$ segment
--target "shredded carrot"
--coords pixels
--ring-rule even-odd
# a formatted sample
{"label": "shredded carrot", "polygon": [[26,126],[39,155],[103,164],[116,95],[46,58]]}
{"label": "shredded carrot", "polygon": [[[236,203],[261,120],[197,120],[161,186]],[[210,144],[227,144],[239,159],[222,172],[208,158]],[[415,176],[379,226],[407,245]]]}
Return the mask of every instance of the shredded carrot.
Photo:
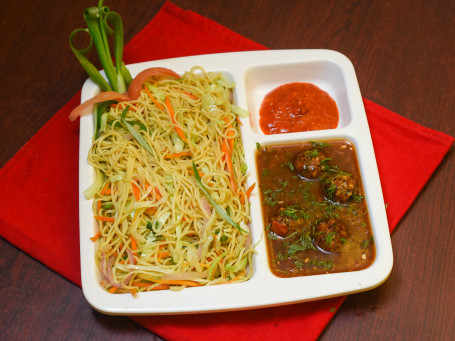
{"label": "shredded carrot", "polygon": [[100,192],[101,197],[102,196],[106,195],[110,195],[111,193],[111,189],[109,187],[109,183],[108,181]]}
{"label": "shredded carrot", "polygon": [[155,192],[155,196],[157,200],[160,200],[162,197],[158,188],[156,187],[154,188]]}
{"label": "shredded carrot", "polygon": [[240,119],[239,116],[236,116],[236,121],[237,121],[239,125],[243,126],[243,124]]}
{"label": "shredded carrot", "polygon": [[133,237],[131,235],[131,247],[134,254],[137,250],[137,243]]}
{"label": "shredded carrot", "polygon": [[159,260],[163,258],[165,258],[169,256],[170,254],[170,252],[168,251],[163,251],[159,253],[157,257],[158,259]]}
{"label": "shredded carrot", "polygon": [[[203,172],[199,171],[199,174],[201,178],[205,175]],[[188,170],[188,173],[190,174],[194,174],[192,169]]]}
{"label": "shredded carrot", "polygon": [[[248,200],[250,198],[251,194],[255,187],[256,183],[252,183],[254,184],[250,186],[245,193],[245,194]],[[240,198],[241,204],[244,204],[244,197],[243,194]]]}
{"label": "shredded carrot", "polygon": [[97,203],[97,212],[99,213],[101,209],[102,203],[101,205],[101,200],[98,200]]}
{"label": "shredded carrot", "polygon": [[[133,282],[132,285],[144,288],[147,288],[151,286],[156,283],[144,282]],[[169,285],[163,284],[159,284],[148,290],[164,290],[169,289]]]}
{"label": "shredded carrot", "polygon": [[137,296],[137,290],[135,289],[129,289],[130,292],[133,296]]}
{"label": "shredded carrot", "polygon": [[111,217],[100,216],[96,215],[98,216],[94,216],[94,218],[101,221],[110,222],[115,222],[115,218]]}
{"label": "shredded carrot", "polygon": [[114,293],[117,289],[118,288],[114,286],[110,288],[108,292],[110,293]]}
{"label": "shredded carrot", "polygon": [[99,238],[101,234],[99,230],[96,235],[95,233],[95,236],[94,236],[90,238],[94,243],[98,238],[99,240]]}
{"label": "shredded carrot", "polygon": [[196,100],[199,98],[190,93],[185,91],[182,92],[189,97],[194,100]]}
{"label": "shredded carrot", "polygon": [[182,152],[173,154],[165,155],[164,158],[166,159],[177,158],[183,156],[190,156],[193,154],[190,152]]}
{"label": "shredded carrot", "polygon": [[[160,192],[158,188],[156,187],[154,187],[155,195],[156,200],[160,200],[162,197]],[[151,185],[147,182],[146,182],[144,186],[147,191],[149,189]]]}
{"label": "shredded carrot", "polygon": [[235,281],[245,274],[244,270],[243,272],[242,272],[234,278],[222,284],[229,284],[233,282],[234,281]]}
{"label": "shredded carrot", "polygon": [[144,86],[144,88],[147,94],[152,101],[158,109],[163,110],[164,110],[164,108],[154,97],[149,90],[147,86]]}
{"label": "shredded carrot", "polygon": [[184,142],[188,144],[188,142],[184,134],[182,129],[180,128],[175,120],[175,114],[168,97],[165,98],[165,103],[169,114],[173,123],[175,129],[177,133]]}
{"label": "shredded carrot", "polygon": [[158,283],[166,284],[171,285],[180,285],[192,287],[202,286],[203,285],[199,283],[194,281],[188,280],[152,280]]}
{"label": "shredded carrot", "polygon": [[225,160],[226,161],[230,177],[230,181],[233,189],[233,192],[236,193],[237,191],[237,186],[234,179],[234,172],[231,155],[230,151],[229,150],[228,143],[225,138],[222,143],[222,150],[224,154]]}
{"label": "shredded carrot", "polygon": [[157,207],[150,207],[146,209],[145,212],[146,213],[152,216],[155,215],[157,211]]}
{"label": "shredded carrot", "polygon": [[227,129],[227,136],[231,137],[228,140],[231,153],[233,152],[234,146],[234,138],[233,138],[235,134],[233,126],[229,119],[226,117],[225,116],[224,120],[228,126],[227,125],[226,131]]}
{"label": "shredded carrot", "polygon": [[247,189],[246,194],[248,199],[251,195],[251,194],[255,187],[256,183],[254,183]]}
{"label": "shredded carrot", "polygon": [[132,187],[134,196],[136,201],[139,201],[141,197],[140,189],[136,184],[135,182],[132,182]]}

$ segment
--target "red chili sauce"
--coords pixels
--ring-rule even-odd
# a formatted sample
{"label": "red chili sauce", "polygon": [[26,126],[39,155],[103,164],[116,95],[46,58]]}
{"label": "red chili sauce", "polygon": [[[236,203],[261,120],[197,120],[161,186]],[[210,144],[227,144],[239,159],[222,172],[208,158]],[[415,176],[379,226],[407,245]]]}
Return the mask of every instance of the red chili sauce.
{"label": "red chili sauce", "polygon": [[263,132],[268,135],[275,134],[307,131],[329,129],[336,128],[339,121],[339,115],[336,103],[327,93],[323,91],[313,84],[296,82],[297,83],[289,83],[278,87],[265,96],[260,111],[260,126]]}

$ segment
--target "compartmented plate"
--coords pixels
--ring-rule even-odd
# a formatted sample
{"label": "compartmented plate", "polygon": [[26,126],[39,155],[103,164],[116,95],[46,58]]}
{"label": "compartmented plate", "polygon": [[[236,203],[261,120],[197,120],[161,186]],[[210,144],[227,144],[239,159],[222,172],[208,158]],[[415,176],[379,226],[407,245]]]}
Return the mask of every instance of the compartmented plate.
{"label": "compartmented plate", "polygon": [[[245,151],[245,157],[250,173],[249,184],[258,183],[255,159],[256,143],[265,144],[279,143],[285,144],[319,140],[343,139],[351,141],[356,148],[376,249],[376,257],[372,265],[364,270],[302,277],[280,278],[272,274],[268,262],[260,196],[257,187],[250,197],[252,221],[251,229],[257,254],[254,258],[254,273],[251,279],[244,283],[188,288],[177,292],[168,290],[139,293],[137,298],[129,294],[109,294],[99,284],[101,277],[95,263],[95,244],[89,239],[98,231],[92,212],[91,202],[85,199],[83,191],[92,184],[95,170],[86,162],[93,135],[92,116],[88,115],[81,118],[80,141],[79,190],[81,264],[82,287],[85,297],[96,310],[109,314],[132,314],[141,315],[225,311],[264,307],[307,301],[358,292],[374,288],[386,280],[392,268],[393,258],[387,219],[375,157],[363,103],[354,69],[349,60],[340,53],[328,50],[275,50],[216,54],[171,59],[128,65],[133,76],[144,69],[156,66],[169,68],[181,74],[198,65],[208,71],[221,72],[229,79],[236,82],[234,97],[237,106],[250,110],[250,117],[242,120],[241,132]],[[264,96],[276,87],[289,82],[311,82],[328,93],[337,103],[340,116],[338,127],[334,129],[273,135],[264,135],[259,126],[259,110]],[[99,88],[89,79],[82,88],[82,102],[98,94]]]}

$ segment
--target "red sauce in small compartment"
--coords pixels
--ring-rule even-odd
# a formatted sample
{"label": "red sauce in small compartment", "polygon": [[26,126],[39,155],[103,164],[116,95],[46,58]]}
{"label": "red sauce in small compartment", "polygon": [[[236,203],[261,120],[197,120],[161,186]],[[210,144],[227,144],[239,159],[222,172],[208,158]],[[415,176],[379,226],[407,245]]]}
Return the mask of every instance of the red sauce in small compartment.
{"label": "red sauce in small compartment", "polygon": [[336,128],[339,121],[339,115],[337,105],[330,95],[313,84],[296,82],[297,83],[289,83],[278,87],[265,96],[260,111],[260,127],[265,134],[275,134],[319,130]]}

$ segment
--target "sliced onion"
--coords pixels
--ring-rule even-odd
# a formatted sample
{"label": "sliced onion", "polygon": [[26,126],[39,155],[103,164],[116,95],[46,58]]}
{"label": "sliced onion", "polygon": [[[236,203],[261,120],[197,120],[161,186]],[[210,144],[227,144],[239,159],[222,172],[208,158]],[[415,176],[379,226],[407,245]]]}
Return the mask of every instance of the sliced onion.
{"label": "sliced onion", "polygon": [[129,85],[128,94],[132,99],[136,99],[140,96],[141,89],[145,81],[149,78],[155,76],[160,76],[168,78],[177,79],[181,79],[180,75],[169,69],[160,67],[155,67],[146,69],[139,73],[133,80]]}
{"label": "sliced onion", "polygon": [[72,121],[76,120],[79,117],[92,111],[93,104],[100,103],[106,101],[112,100],[119,101],[129,101],[130,97],[125,94],[120,94],[114,91],[105,91],[107,92],[102,92],[94,97],[80,104],[80,105],[73,109],[68,118]]}
{"label": "sliced onion", "polygon": [[135,264],[134,260],[134,256],[133,252],[129,249],[126,249],[127,255],[128,253],[129,264],[135,265],[133,264]]}
{"label": "sliced onion", "polygon": [[121,288],[122,286],[121,284],[114,281],[112,273],[112,268],[113,264],[115,261],[115,257],[111,256],[108,261],[107,264],[106,269],[106,273],[107,277],[106,278],[109,282],[112,285],[118,288]]}
{"label": "sliced onion", "polygon": [[202,207],[209,217],[210,217],[212,213],[211,208],[208,201],[205,197],[201,197],[200,202],[201,200]]}

